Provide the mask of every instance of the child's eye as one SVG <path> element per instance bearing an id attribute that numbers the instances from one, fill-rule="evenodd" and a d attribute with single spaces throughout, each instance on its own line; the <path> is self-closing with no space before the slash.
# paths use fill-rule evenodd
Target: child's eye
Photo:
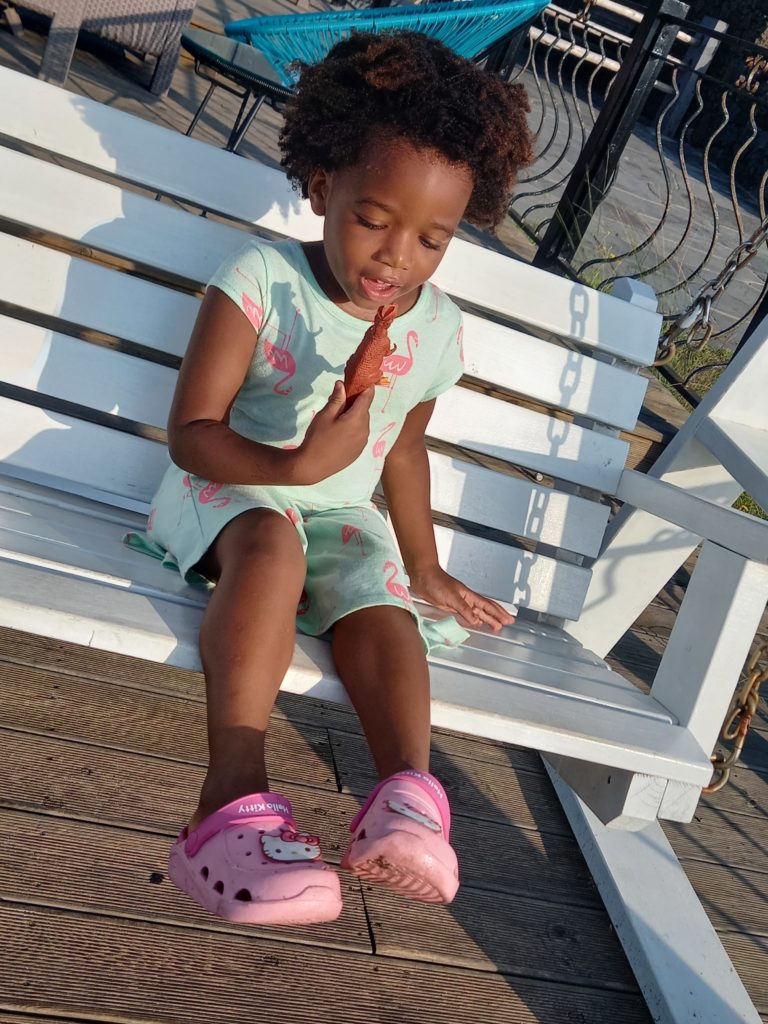
<path id="1" fill-rule="evenodd" d="M 360 225 L 370 230 L 382 230 L 384 227 L 384 225 L 378 224 L 373 223 L 367 220 L 360 215 L 356 213 L 356 217 Z"/>
<path id="2" fill-rule="evenodd" d="M 421 241 L 422 245 L 426 248 L 435 251 L 441 251 L 442 247 L 441 243 L 435 243 L 426 238 L 422 238 Z"/>

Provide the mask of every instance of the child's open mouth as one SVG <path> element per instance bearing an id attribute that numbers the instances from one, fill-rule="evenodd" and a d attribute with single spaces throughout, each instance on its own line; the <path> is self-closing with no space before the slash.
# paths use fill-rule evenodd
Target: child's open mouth
<path id="1" fill-rule="evenodd" d="M 384 302 L 393 296 L 399 289 L 399 285 L 394 283 L 374 278 L 362 277 L 361 280 L 363 290 L 370 299 L 379 303 Z"/>

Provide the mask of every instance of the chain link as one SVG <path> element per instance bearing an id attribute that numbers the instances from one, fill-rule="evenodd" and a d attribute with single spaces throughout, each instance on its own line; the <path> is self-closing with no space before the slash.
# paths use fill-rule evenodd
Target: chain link
<path id="1" fill-rule="evenodd" d="M 695 351 L 708 343 L 715 328 L 712 309 L 735 275 L 751 261 L 768 238 L 768 216 L 766 216 L 750 237 L 734 248 L 721 271 L 714 279 L 703 286 L 694 298 L 686 311 L 673 322 L 669 331 L 660 341 L 656 359 L 653 365 L 664 365 L 674 358 L 678 349 L 684 345 Z"/>
<path id="2" fill-rule="evenodd" d="M 715 780 L 703 789 L 703 793 L 713 793 L 719 790 L 727 783 L 732 769 L 740 758 L 752 721 L 758 709 L 761 685 L 768 680 L 768 642 L 757 648 L 746 664 L 747 678 L 732 703 L 731 708 L 722 728 L 721 735 L 722 740 L 734 744 L 728 754 L 715 754 L 711 758 L 716 775 Z"/>

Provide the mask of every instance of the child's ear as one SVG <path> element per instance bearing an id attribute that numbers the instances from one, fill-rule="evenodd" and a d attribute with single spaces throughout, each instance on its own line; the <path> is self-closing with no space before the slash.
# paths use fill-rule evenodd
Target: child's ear
<path id="1" fill-rule="evenodd" d="M 326 212 L 326 207 L 329 184 L 329 176 L 327 172 L 321 168 L 317 168 L 311 172 L 307 185 L 307 191 L 312 211 L 317 215 L 324 216 Z"/>

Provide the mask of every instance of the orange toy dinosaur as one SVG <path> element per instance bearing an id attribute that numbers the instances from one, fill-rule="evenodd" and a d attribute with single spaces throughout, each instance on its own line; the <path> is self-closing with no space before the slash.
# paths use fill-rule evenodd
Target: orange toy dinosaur
<path id="1" fill-rule="evenodd" d="M 349 408 L 354 398 L 372 385 L 389 386 L 389 380 L 381 375 L 382 361 L 396 349 L 391 344 L 387 333 L 397 313 L 397 305 L 386 305 L 378 308 L 373 322 L 366 332 L 360 344 L 346 363 L 344 381 L 347 399 L 345 409 Z"/>

